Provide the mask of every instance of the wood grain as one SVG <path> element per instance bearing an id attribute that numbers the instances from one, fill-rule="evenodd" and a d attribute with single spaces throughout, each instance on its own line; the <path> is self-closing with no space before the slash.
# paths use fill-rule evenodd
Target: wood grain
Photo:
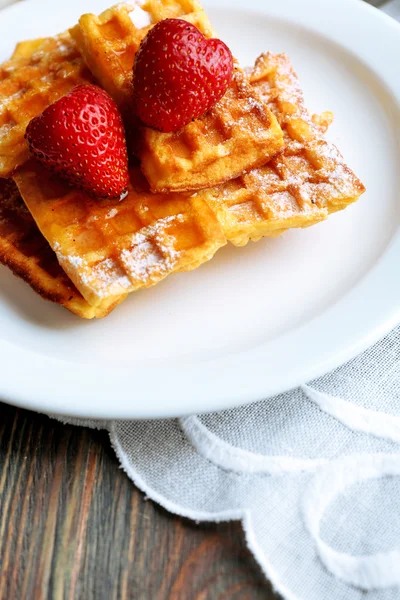
<path id="1" fill-rule="evenodd" d="M 112 450 L 106 433 L 62 425 L 48 418 L 0 404 L 0 600 L 76 600 L 143 600 L 254 600 L 275 598 L 259 569 L 245 545 L 240 524 L 200 525 L 170 515 L 150 501 L 146 501 L 120 468 Z"/>

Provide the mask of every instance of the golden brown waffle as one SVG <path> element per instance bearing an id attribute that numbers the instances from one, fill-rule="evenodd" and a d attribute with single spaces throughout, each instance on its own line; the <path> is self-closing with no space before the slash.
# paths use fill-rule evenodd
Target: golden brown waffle
<path id="1" fill-rule="evenodd" d="M 142 5 L 142 9 L 149 13 L 152 24 L 167 18 L 182 18 L 182 16 L 190 13 L 194 13 L 203 11 L 201 4 L 198 0 L 146 0 Z"/>
<path id="2" fill-rule="evenodd" d="M 217 220 L 208 206 L 203 200 L 175 194 L 164 196 L 151 194 L 139 167 L 132 168 L 129 195 L 122 201 L 96 200 L 65 184 L 32 159 L 13 175 L 20 192 L 39 228 L 56 254 L 60 264 L 89 304 L 101 310 L 105 304 L 120 302 L 130 292 L 156 284 L 171 273 L 194 269 L 211 258 L 218 249 L 226 243 L 226 239 Z"/>
<path id="3" fill-rule="evenodd" d="M 0 177 L 9 177 L 14 169 L 29 159 L 29 151 L 24 138 L 26 127 L 31 119 L 42 112 L 46 107 L 80 83 L 92 81 L 92 77 L 69 34 L 65 33 L 55 38 L 23 42 L 17 46 L 12 59 L 0 65 Z"/>
<path id="4" fill-rule="evenodd" d="M 109 305 L 106 310 L 100 311 L 90 306 L 83 298 L 61 268 L 54 253 L 45 239 L 42 235 L 22 199 L 15 184 L 12 180 L 0 179 L 0 263 L 10 268 L 15 275 L 21 278 L 45 299 L 62 305 L 78 316 L 85 318 L 102 317 L 112 310 L 113 306 Z"/>
<path id="5" fill-rule="evenodd" d="M 142 126 L 138 151 L 143 171 L 153 192 L 187 191 L 196 190 L 226 181 L 253 167 L 263 165 L 283 147 L 282 132 L 275 117 L 258 97 L 239 68 L 237 67 L 232 84 L 225 96 L 206 116 L 191 123 L 178 132 L 167 134 Z M 132 68 L 136 51 L 149 28 L 138 29 L 131 20 L 132 5 L 119 5 L 98 16 L 85 14 L 71 33 L 92 72 L 124 111 L 132 103 Z M 184 18 L 192 23 L 208 38 L 216 35 L 198 2 L 187 0 L 153 0 L 143 4 L 142 9 L 148 12 L 151 22 L 155 23 L 168 16 Z"/>
<path id="6" fill-rule="evenodd" d="M 332 112 L 325 112 L 320 115 L 312 115 L 305 106 L 304 96 L 296 73 L 287 54 L 275 54 L 268 52 L 263 54 L 257 59 L 254 67 L 248 74 L 251 84 L 260 94 L 262 99 L 276 116 L 284 133 L 285 140 L 288 144 L 293 141 L 304 142 L 321 138 L 333 121 L 334 116 Z"/>
<path id="7" fill-rule="evenodd" d="M 101 85 L 114 99 L 121 109 L 132 106 L 132 71 L 135 55 L 142 41 L 150 29 L 151 25 L 141 28 L 136 27 L 132 20 L 136 6 L 128 3 L 121 3 L 107 10 L 98 16 L 90 13 L 82 15 L 78 24 L 69 31 L 76 43 L 89 68 Z M 190 21 L 196 21 L 196 14 L 202 9 L 196 0 L 149 0 L 142 8 L 146 10 L 149 23 L 158 21 L 166 17 L 184 18 Z"/>
<path id="8" fill-rule="evenodd" d="M 286 146 L 285 151 L 267 164 L 221 186 L 202 191 L 198 195 L 207 201 L 217 216 L 229 241 L 237 245 L 244 245 L 250 240 L 256 241 L 264 236 L 276 236 L 291 228 L 311 226 L 327 218 L 329 214 L 343 209 L 358 199 L 365 189 L 362 183 L 347 166 L 336 147 L 325 140 L 323 136 L 332 119 L 332 113 L 325 113 L 321 116 L 311 116 L 305 108 L 303 96 L 297 77 L 287 56 L 268 53 L 260 57 L 250 75 L 251 82 L 262 98 L 276 115 L 284 132 Z"/>
<path id="9" fill-rule="evenodd" d="M 144 128 L 139 155 L 142 162 L 142 169 L 151 186 L 154 191 L 193 191 L 212 186 L 229 180 L 246 170 L 262 165 L 279 152 L 283 146 L 282 132 L 274 116 L 259 99 L 240 70 L 236 70 L 231 87 L 221 100 L 203 117 L 192 122 L 177 133 L 161 133 L 149 128 Z"/>
<path id="10" fill-rule="evenodd" d="M 24 58 L 29 59 L 35 51 L 37 51 L 43 44 L 48 42 L 49 38 L 37 38 L 35 39 L 18 42 L 10 59 L 20 59 Z"/>

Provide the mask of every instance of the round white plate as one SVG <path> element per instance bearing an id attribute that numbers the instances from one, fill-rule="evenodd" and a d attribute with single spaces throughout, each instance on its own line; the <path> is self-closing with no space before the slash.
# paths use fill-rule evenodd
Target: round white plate
<path id="1" fill-rule="evenodd" d="M 4 268 L 0 268 L 0 399 L 43 412 L 99 418 L 136 418 L 173 416 L 232 407 L 288 390 L 334 368 L 366 348 L 400 322 L 400 132 L 400 83 L 397 58 L 400 54 L 400 28 L 397 23 L 359 0 L 210 0 L 204 4 L 217 31 L 246 66 L 265 50 L 289 53 L 302 82 L 308 106 L 314 111 L 333 110 L 336 118 L 329 135 L 367 187 L 367 192 L 356 205 L 309 230 L 293 230 L 279 239 L 262 241 L 243 248 L 225 247 L 211 261 L 192 273 L 174 275 L 152 289 L 135 293 L 106 320 L 86 322 L 42 300 Z M 81 12 L 98 12 L 112 4 L 111 0 L 73 0 L 55 5 L 53 0 L 30 0 L 0 12 L 0 60 L 7 58 L 18 40 L 56 33 L 74 24 Z"/>

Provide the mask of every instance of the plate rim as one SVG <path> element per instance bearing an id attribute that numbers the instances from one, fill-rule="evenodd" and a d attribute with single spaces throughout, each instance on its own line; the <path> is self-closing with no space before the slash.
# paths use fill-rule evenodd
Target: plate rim
<path id="1" fill-rule="evenodd" d="M 135 390 L 136 402 L 122 395 L 125 390 L 131 389 L 131 376 L 125 369 L 112 367 L 107 374 L 92 365 L 76 365 L 22 348 L 4 340 L 0 340 L 0 355 L 3 368 L 0 380 L 0 396 L 2 401 L 35 411 L 82 418 L 111 419 L 165 418 L 221 410 L 249 403 L 287 391 L 337 368 L 379 340 L 400 322 L 400 280 L 390 276 L 396 256 L 400 256 L 400 229 L 399 226 L 388 247 L 376 264 L 340 301 L 306 324 L 293 330 L 274 341 L 277 350 L 284 351 L 285 340 L 302 345 L 303 361 L 308 362 L 300 368 L 296 365 L 292 366 L 284 384 L 273 374 L 274 358 L 270 356 L 269 366 L 264 364 L 268 342 L 246 351 L 180 368 L 172 366 L 158 368 L 157 378 L 163 385 L 152 389 L 150 370 L 140 367 L 141 373 Z M 296 0 L 283 0 L 279 3 L 251 0 L 246 7 L 247 12 L 261 12 L 282 18 L 289 15 L 301 25 L 310 27 L 310 15 L 314 14 L 312 26 L 319 33 L 345 47 L 378 72 L 400 106 L 400 83 L 393 77 L 391 61 L 382 61 L 382 52 L 392 54 L 391 46 L 400 51 L 400 24 L 384 13 L 360 0 L 328 0 L 322 9 L 319 0 L 302 0 L 301 9 Z M 346 308 L 343 315 L 352 321 L 353 333 L 338 340 L 332 336 L 330 352 L 318 346 L 318 337 L 331 319 L 335 319 L 338 306 Z M 375 26 L 382 28 L 386 35 L 386 49 L 368 49 L 367 40 L 362 35 L 373 17 Z M 343 21 L 344 9 L 350 24 L 357 17 L 357 40 L 340 32 L 338 41 L 334 23 Z M 28 6 L 48 4 L 48 0 L 26 0 L 1 10 L 2 15 L 17 15 Z M 215 0 L 212 7 L 244 10 L 243 0 Z M 321 10 L 326 14 L 329 5 L 331 12 L 329 23 L 316 24 Z M 373 301 L 370 306 L 362 306 L 363 294 L 373 291 Z M 167 406 L 160 406 L 160 395 L 169 389 Z M 121 396 L 117 404 L 114 399 L 116 388 Z M 357 311 L 361 311 L 364 321 L 360 322 Z M 24 379 L 20 373 L 20 365 L 24 367 Z M 379 286 L 382 276 L 385 287 Z M 378 308 L 384 310 L 381 317 Z"/>

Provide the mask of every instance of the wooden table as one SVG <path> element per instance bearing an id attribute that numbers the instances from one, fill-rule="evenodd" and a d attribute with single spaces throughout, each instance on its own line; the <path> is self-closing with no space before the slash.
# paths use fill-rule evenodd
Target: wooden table
<path id="1" fill-rule="evenodd" d="M 0 600 L 80 599 L 85 600 L 213 600 L 254 600 L 275 598 L 246 547 L 240 524 L 199 525 L 171 515 L 143 497 L 119 467 L 106 433 L 63 425 L 46 417 L 0 404 Z"/>
<path id="2" fill-rule="evenodd" d="M 106 433 L 62 425 L 45 417 L 0 404 L 0 600 L 80 599 L 85 600 L 165 600 L 236 600 L 267 600 L 275 597 L 245 545 L 240 523 L 196 526 L 190 521 L 171 516 L 151 502 L 147 502 L 121 470 L 110 446 Z M 399 11 L 400 0 L 392 0 L 388 3 Z M 376 6 L 383 6 L 386 0 L 368 0 Z"/>

